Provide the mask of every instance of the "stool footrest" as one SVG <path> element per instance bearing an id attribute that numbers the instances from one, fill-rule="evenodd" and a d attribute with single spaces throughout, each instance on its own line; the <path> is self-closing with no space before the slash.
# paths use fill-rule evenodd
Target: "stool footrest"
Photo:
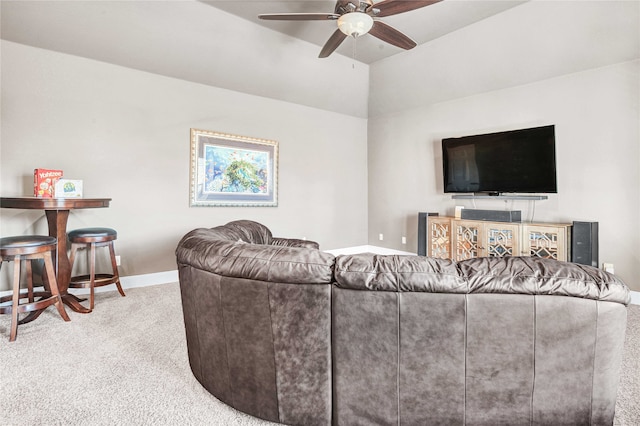
<path id="1" fill-rule="evenodd" d="M 106 285 L 116 283 L 120 278 L 112 274 L 95 274 L 94 287 L 98 287 Z M 69 285 L 70 288 L 86 288 L 91 286 L 90 275 L 82 275 L 78 276 L 75 276 L 71 278 Z"/>
<path id="2" fill-rule="evenodd" d="M 55 304 L 59 300 L 59 296 L 53 296 L 49 293 L 48 297 L 36 301 L 18 305 L 17 310 L 18 313 L 23 313 L 36 311 L 41 310 L 49 306 Z M 11 305 L 6 306 L 0 306 L 0 314 L 10 314 L 13 310 Z M 34 297 L 44 297 L 42 296 L 36 296 L 34 293 Z"/>
<path id="3" fill-rule="evenodd" d="M 49 291 L 34 291 L 33 293 L 33 297 L 40 297 L 42 298 L 51 297 L 52 293 Z M 8 295 L 0 298 L 0 303 L 5 303 L 11 301 L 12 301 L 13 296 L 12 295 Z M 25 290 L 26 291 L 21 291 L 18 296 L 19 300 L 26 299 L 28 299 L 29 296 L 27 291 Z"/>

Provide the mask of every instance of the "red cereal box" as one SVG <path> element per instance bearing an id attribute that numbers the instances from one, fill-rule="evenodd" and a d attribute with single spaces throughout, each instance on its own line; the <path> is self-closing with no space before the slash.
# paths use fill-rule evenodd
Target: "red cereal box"
<path id="1" fill-rule="evenodd" d="M 44 198 L 54 198 L 54 190 L 56 182 L 63 176 L 63 170 L 39 169 L 34 169 L 34 196 Z"/>

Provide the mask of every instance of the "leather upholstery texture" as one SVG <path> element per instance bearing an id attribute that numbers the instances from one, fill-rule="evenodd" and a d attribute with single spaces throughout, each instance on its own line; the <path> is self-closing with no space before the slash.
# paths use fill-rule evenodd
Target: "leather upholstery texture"
<path id="1" fill-rule="evenodd" d="M 199 382 L 214 396 L 239 410 L 264 419 L 287 424 L 306 425 L 331 425 L 331 314 L 330 297 L 334 256 L 317 250 L 317 243 L 294 239 L 274 238 L 252 222 L 242 221 L 252 228 L 243 232 L 237 222 L 217 228 L 193 230 L 183 238 L 176 250 L 189 358 L 192 371 Z"/>
<path id="2" fill-rule="evenodd" d="M 185 236 L 176 248 L 189 360 L 193 374 L 218 399 L 248 414 L 279 423 L 295 425 L 612 425 L 623 349 L 629 289 L 614 276 L 592 267 L 536 258 L 480 258 L 459 262 L 415 256 L 360 254 L 335 257 L 295 240 L 290 247 L 284 238 L 275 244 L 271 233 L 249 221 L 208 229 L 196 229 Z"/>

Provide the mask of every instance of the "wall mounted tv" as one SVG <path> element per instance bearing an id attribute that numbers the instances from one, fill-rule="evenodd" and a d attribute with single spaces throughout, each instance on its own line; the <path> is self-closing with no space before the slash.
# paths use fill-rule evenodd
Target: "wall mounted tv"
<path id="1" fill-rule="evenodd" d="M 555 129 L 553 125 L 548 126 L 453 138 L 442 139 L 444 183 L 444 193 L 487 193 L 491 195 L 499 195 L 503 193 L 557 193 L 555 145 Z"/>

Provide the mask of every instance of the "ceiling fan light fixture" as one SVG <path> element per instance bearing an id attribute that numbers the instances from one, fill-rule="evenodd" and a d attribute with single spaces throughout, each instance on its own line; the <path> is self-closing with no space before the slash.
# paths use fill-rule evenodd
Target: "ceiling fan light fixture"
<path id="1" fill-rule="evenodd" d="M 349 12 L 351 13 L 346 13 L 340 16 L 337 22 L 338 24 L 338 28 L 346 35 L 356 38 L 369 32 L 373 25 L 374 21 L 372 17 L 365 13 L 361 12 Z"/>

